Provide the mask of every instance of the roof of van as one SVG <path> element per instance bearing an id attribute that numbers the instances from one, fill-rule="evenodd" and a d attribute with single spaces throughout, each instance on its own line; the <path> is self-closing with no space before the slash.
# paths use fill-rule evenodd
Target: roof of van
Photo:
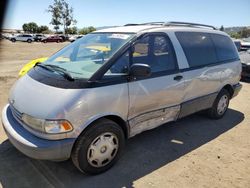
<path id="1" fill-rule="evenodd" d="M 204 27 L 200 27 L 178 26 L 173 26 L 155 25 L 130 25 L 132 26 L 128 26 L 114 27 L 100 30 L 94 31 L 97 32 L 105 32 L 129 33 L 136 33 L 144 31 L 146 32 L 151 31 L 149 32 L 171 31 L 169 30 L 176 31 L 197 31 L 204 32 L 218 33 L 226 35 L 226 33 L 219 31 L 221 30 L 216 30 L 209 28 Z"/>
<path id="2" fill-rule="evenodd" d="M 114 27 L 100 30 L 94 31 L 97 32 L 116 32 L 120 33 L 118 32 L 127 33 L 135 33 L 145 30 L 159 27 L 159 25 L 138 25 L 134 26 L 128 26 Z"/>

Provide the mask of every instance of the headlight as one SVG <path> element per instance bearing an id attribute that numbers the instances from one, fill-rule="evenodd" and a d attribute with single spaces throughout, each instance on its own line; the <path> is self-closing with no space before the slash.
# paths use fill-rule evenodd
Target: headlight
<path id="1" fill-rule="evenodd" d="M 46 134 L 47 133 L 63 133 L 71 131 L 73 129 L 71 124 L 66 120 L 46 120 L 44 126 Z"/>
<path id="2" fill-rule="evenodd" d="M 30 116 L 26 114 L 23 114 L 22 119 L 25 124 L 26 124 L 30 127 L 41 132 L 49 133 L 53 134 L 62 133 L 68 132 L 73 130 L 73 128 L 71 124 L 66 120 L 47 120 L 35 118 Z"/>
<path id="3" fill-rule="evenodd" d="M 30 127 L 41 132 L 44 132 L 44 126 L 45 120 L 41 119 L 34 118 L 26 114 L 23 114 L 22 117 L 23 122 L 29 126 Z"/>

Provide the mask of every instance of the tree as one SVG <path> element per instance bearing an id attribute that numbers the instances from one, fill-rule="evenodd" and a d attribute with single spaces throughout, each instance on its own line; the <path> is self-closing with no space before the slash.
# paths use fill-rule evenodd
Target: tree
<path id="1" fill-rule="evenodd" d="M 68 27 L 67 29 L 66 27 L 65 34 L 77 34 L 77 27 Z"/>
<path id="2" fill-rule="evenodd" d="M 44 32 L 49 30 L 48 26 L 42 25 L 39 27 L 38 26 L 38 31 L 36 32 L 40 33 L 44 33 Z"/>
<path id="3" fill-rule="evenodd" d="M 91 32 L 96 31 L 96 29 L 92 26 L 88 27 L 86 27 L 81 29 L 79 32 L 79 34 L 85 35 Z"/>
<path id="4" fill-rule="evenodd" d="M 220 31 L 224 31 L 224 27 L 223 24 L 220 28 Z"/>
<path id="5" fill-rule="evenodd" d="M 28 23 L 23 24 L 23 26 L 22 27 L 24 31 L 30 33 L 34 33 L 38 32 L 38 26 L 35 22 L 32 22 Z"/>
<path id="6" fill-rule="evenodd" d="M 62 7 L 62 3 L 61 0 L 54 0 L 54 1 L 53 5 L 49 5 L 48 10 L 46 10 L 52 14 L 52 18 L 50 24 L 52 24 L 53 25 L 55 30 L 56 30 L 57 33 L 60 27 L 61 24 L 62 26 L 61 18 L 62 20 L 62 14 L 61 14 L 63 6 Z"/>
<path id="7" fill-rule="evenodd" d="M 69 6 L 69 4 L 64 0 L 54 0 L 54 4 L 49 6 L 47 11 L 51 13 L 52 15 L 52 19 L 50 23 L 50 24 L 54 25 L 54 29 L 55 29 L 57 33 L 61 25 L 63 25 L 64 31 L 65 34 L 67 29 L 71 24 L 75 24 L 76 22 L 73 17 L 73 8 Z"/>
<path id="8" fill-rule="evenodd" d="M 53 32 L 52 31 L 48 29 L 48 30 L 43 31 L 40 33 L 45 34 L 53 34 Z"/>
<path id="9" fill-rule="evenodd" d="M 24 32 L 27 32 L 29 30 L 27 22 L 26 24 L 25 22 L 22 26 Z"/>
<path id="10" fill-rule="evenodd" d="M 93 26 L 89 26 L 91 27 L 88 27 L 90 33 L 91 32 L 96 31 L 96 27 L 95 29 Z"/>
<path id="11" fill-rule="evenodd" d="M 237 33 L 239 34 L 241 38 L 246 38 L 250 37 L 250 29 L 249 29 L 245 27 L 240 31 Z"/>
<path id="12" fill-rule="evenodd" d="M 71 24 L 76 24 L 77 21 L 73 18 L 73 8 L 69 6 L 69 4 L 63 0 L 61 0 L 62 2 L 62 7 L 63 7 L 61 11 L 62 21 L 64 29 L 64 33 L 67 34 L 67 32 L 66 31 Z"/>
<path id="13" fill-rule="evenodd" d="M 232 32 L 234 33 L 230 33 L 230 35 L 231 37 L 236 39 L 241 38 L 240 34 L 237 32 Z"/>

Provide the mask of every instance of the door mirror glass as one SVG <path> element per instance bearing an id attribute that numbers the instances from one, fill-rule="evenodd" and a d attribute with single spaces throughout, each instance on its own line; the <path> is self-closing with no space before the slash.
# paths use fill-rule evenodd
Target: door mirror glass
<path id="1" fill-rule="evenodd" d="M 145 64 L 135 63 L 137 64 L 133 64 L 130 69 L 130 75 L 136 77 L 146 77 L 151 75 L 151 69 L 149 65 Z"/>

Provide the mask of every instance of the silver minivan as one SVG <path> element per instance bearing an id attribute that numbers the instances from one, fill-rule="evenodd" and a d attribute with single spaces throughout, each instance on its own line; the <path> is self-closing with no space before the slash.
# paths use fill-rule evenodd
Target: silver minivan
<path id="1" fill-rule="evenodd" d="M 3 126 L 10 141 L 16 148 L 31 158 L 59 161 L 71 158 L 76 167 L 81 171 L 90 174 L 95 174 L 103 172 L 110 168 L 118 159 L 127 139 L 139 133 L 203 110 L 212 118 L 219 119 L 226 113 L 230 99 L 237 95 L 241 87 L 240 83 L 241 65 L 236 47 L 228 35 L 207 25 L 178 22 L 163 23 L 129 24 L 125 26 L 100 30 L 89 34 L 69 45 L 53 55 L 45 63 L 37 63 L 35 67 L 15 83 L 10 92 L 9 102 L 2 111 L 2 118 Z"/>

